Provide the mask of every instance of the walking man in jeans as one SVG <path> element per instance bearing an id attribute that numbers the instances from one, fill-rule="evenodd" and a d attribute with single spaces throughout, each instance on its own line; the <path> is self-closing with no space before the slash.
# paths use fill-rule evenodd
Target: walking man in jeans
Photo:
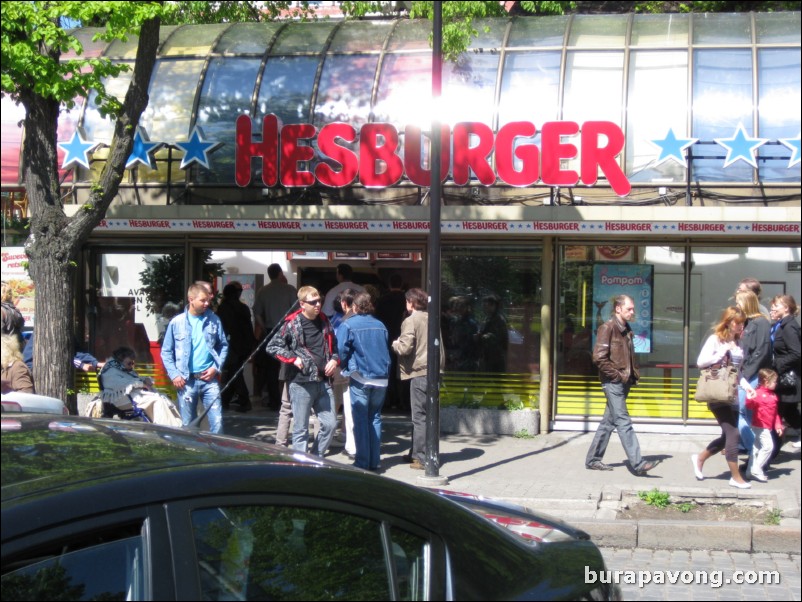
<path id="1" fill-rule="evenodd" d="M 593 354 L 593 361 L 599 370 L 599 375 L 607 402 L 605 412 L 586 457 L 586 469 L 607 471 L 613 469 L 602 461 L 613 430 L 617 431 L 630 465 L 636 475 L 642 476 L 655 467 L 658 463 L 642 459 L 639 445 L 626 404 L 627 397 L 631 386 L 637 384 L 639 377 L 638 367 L 633 344 L 633 334 L 629 323 L 635 315 L 634 299 L 626 295 L 619 295 L 614 299 L 613 316 L 599 327 Z"/>
<path id="2" fill-rule="evenodd" d="M 298 451 L 307 452 L 309 436 L 309 420 L 313 408 L 320 423 L 320 429 L 310 453 L 323 457 L 328 449 L 336 424 L 331 378 L 339 364 L 335 335 L 328 319 L 321 311 L 321 295 L 314 287 L 306 286 L 297 291 L 300 309 L 287 316 L 280 330 L 267 344 L 267 352 L 286 365 L 293 419 L 292 447 Z"/>
<path id="3" fill-rule="evenodd" d="M 207 416 L 211 433 L 222 433 L 222 415 L 219 380 L 219 376 L 228 353 L 228 343 L 220 319 L 209 309 L 211 295 L 203 285 L 195 283 L 188 288 L 188 305 L 185 311 L 177 315 L 171 320 L 166 329 L 161 354 L 162 360 L 169 377 L 176 388 L 183 425 L 189 425 L 198 415 L 198 400 L 202 403 L 204 408 L 210 408 Z"/>

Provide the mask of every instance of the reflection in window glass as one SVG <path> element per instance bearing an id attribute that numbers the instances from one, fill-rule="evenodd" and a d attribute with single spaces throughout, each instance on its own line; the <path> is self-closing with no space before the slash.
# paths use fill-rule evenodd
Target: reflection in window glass
<path id="1" fill-rule="evenodd" d="M 320 126 L 333 122 L 344 122 L 358 128 L 368 121 L 373 83 L 379 55 L 330 55 L 326 57 L 318 89 L 315 110 L 315 125 Z"/>
<path id="2" fill-rule="evenodd" d="M 693 13 L 693 44 L 751 44 L 751 13 Z"/>
<path id="3" fill-rule="evenodd" d="M 788 168 L 792 150 L 778 141 L 784 138 L 791 138 L 800 132 L 802 105 L 802 80 L 800 76 L 800 53 L 798 49 L 760 49 L 758 53 L 759 127 L 761 138 L 769 138 L 770 142 L 758 148 L 760 175 L 761 181 L 772 182 L 799 182 L 802 173 L 800 163 Z"/>
<path id="4" fill-rule="evenodd" d="M 201 583 L 201 600 L 389 600 L 391 592 L 387 562 L 385 556 L 380 523 L 359 517 L 332 511 L 280 506 L 249 506 L 241 507 L 211 508 L 192 512 L 192 519 Z"/>
<path id="5" fill-rule="evenodd" d="M 659 46 L 663 47 L 678 46 L 687 46 L 689 33 L 689 14 L 636 14 L 633 19 L 630 46 Z"/>
<path id="6" fill-rule="evenodd" d="M 605 411 L 606 402 L 592 358 L 596 331 L 599 325 L 612 317 L 613 298 L 619 294 L 629 294 L 635 302 L 636 314 L 630 325 L 633 329 L 641 379 L 628 395 L 628 409 L 633 416 L 660 418 L 680 418 L 683 412 L 683 318 L 684 314 L 683 273 L 684 253 L 663 247 L 645 247 L 633 245 L 567 245 L 560 248 L 559 309 L 557 320 L 557 365 L 558 413 L 567 415 L 600 416 Z M 627 284 L 610 284 L 617 279 Z"/>
<path id="7" fill-rule="evenodd" d="M 722 168 L 728 149 L 715 143 L 714 138 L 733 138 L 739 124 L 743 124 L 748 135 L 752 137 L 752 53 L 748 50 L 702 50 L 694 52 L 693 127 L 691 135 L 701 141 L 692 147 L 695 159 L 692 165 L 694 181 L 751 181 L 753 170 L 744 160 L 737 160 L 726 168 Z"/>
<path id="8" fill-rule="evenodd" d="M 623 112 L 623 91 L 622 87 L 624 56 L 623 52 L 578 52 L 570 51 L 567 57 L 563 106 L 563 119 L 581 124 L 586 121 L 608 121 L 622 126 Z M 577 158 L 563 161 L 563 168 L 573 170 L 579 173 L 580 169 L 581 144 L 579 135 L 567 139 L 578 148 Z M 595 102 L 588 102 L 588 98 L 593 98 Z M 603 178 L 603 173 L 599 169 L 599 173 Z"/>
<path id="9" fill-rule="evenodd" d="M 664 140 L 670 127 L 677 138 L 687 138 L 687 51 L 670 52 L 634 51 L 630 55 L 630 69 L 627 120 L 626 171 L 630 174 L 630 181 L 641 182 L 685 182 L 685 169 L 675 161 L 670 160 L 655 164 L 659 155 L 650 140 Z M 660 115 L 660 119 L 655 119 L 655 115 Z"/>
<path id="10" fill-rule="evenodd" d="M 483 406 L 493 407 L 506 406 L 524 407 L 537 404 L 541 323 L 540 319 L 541 295 L 540 282 L 541 252 L 539 248 L 506 248 L 502 250 L 478 247 L 446 247 L 442 251 L 441 326 L 446 356 L 444 383 L 441 400 L 444 405 Z"/>
<path id="11" fill-rule="evenodd" d="M 339 24 L 333 21 L 319 21 L 314 23 L 304 22 L 297 22 L 291 23 L 282 30 L 277 41 L 271 50 L 271 54 L 300 53 L 319 52 L 324 48 L 333 28 Z"/>
<path id="12" fill-rule="evenodd" d="M 214 50 L 217 53 L 244 54 L 263 54 L 273 39 L 277 31 L 285 24 L 273 22 L 261 23 L 236 23 L 230 26 L 220 38 Z"/>
<path id="13" fill-rule="evenodd" d="M 43 553 L 37 555 L 36 561 L 12 572 L 4 573 L 2 577 L 2 600 L 146 600 L 144 588 L 145 580 L 144 546 L 142 536 L 136 536 L 75 549 L 76 542 L 68 542 L 51 554 Z M 101 534 L 92 534 L 93 541 L 103 541 Z"/>
<path id="14" fill-rule="evenodd" d="M 565 33 L 565 28 L 569 20 L 567 16 L 550 16 L 534 18 L 518 18 L 513 20 L 507 44 L 508 47 L 517 47 L 534 46 L 538 47 L 551 46 L 562 47 Z"/>
<path id="15" fill-rule="evenodd" d="M 230 182 L 234 181 L 235 141 L 236 118 L 240 115 L 250 115 L 250 108 L 257 75 L 261 64 L 261 58 L 214 58 L 209 62 L 198 108 L 197 125 L 202 127 L 206 140 L 225 143 L 209 155 L 211 172 L 205 169 L 199 169 L 199 181 L 208 182 Z"/>
<path id="16" fill-rule="evenodd" d="M 305 123 L 310 122 L 310 106 L 312 89 L 320 57 L 271 57 L 266 64 L 258 99 L 256 119 L 258 124 L 266 114 L 276 114 L 284 124 Z"/>
<path id="17" fill-rule="evenodd" d="M 774 43 L 787 43 L 799 45 L 801 40 L 800 31 L 801 12 L 784 12 L 760 13 L 755 13 L 757 42 L 761 44 Z"/>
<path id="18" fill-rule="evenodd" d="M 429 575 L 427 570 L 428 564 L 427 559 L 429 551 L 429 546 L 426 540 L 395 527 L 392 527 L 391 533 L 393 556 L 397 578 L 399 600 L 423 600 L 428 599 L 427 594 L 429 590 Z"/>
<path id="19" fill-rule="evenodd" d="M 507 53 L 502 78 L 499 105 L 499 126 L 515 121 L 532 121 L 539 129 L 546 121 L 553 121 L 559 118 L 559 94 L 561 51 L 544 51 L 542 52 L 525 52 Z"/>
<path id="20" fill-rule="evenodd" d="M 788 293 L 798 300 L 800 293 L 800 273 L 787 271 L 787 263 L 800 260 L 800 247 L 711 247 L 608 245 L 564 245 L 559 248 L 558 307 L 555 337 L 556 343 L 557 414 L 565 416 L 602 416 L 606 403 L 592 359 L 595 324 L 610 317 L 610 301 L 597 295 L 602 270 L 613 265 L 619 271 L 650 266 L 653 274 L 648 295 L 652 300 L 651 346 L 648 352 L 638 354 L 641 379 L 628 396 L 628 407 L 633 416 L 683 419 L 712 418 L 706 406 L 693 402 L 693 388 L 698 373 L 694 366 L 701 346 L 723 309 L 734 302 L 733 295 L 739 281 L 745 277 L 759 277 L 763 288 L 761 300 L 765 306 L 775 294 Z M 687 365 L 690 388 L 684 409 L 683 374 Z M 686 252 L 690 252 L 690 289 L 685 288 Z M 684 328 L 689 332 L 688 357 L 684 356 Z M 638 297 L 635 305 L 640 309 L 645 297 Z"/>
<path id="21" fill-rule="evenodd" d="M 417 125 L 423 128 L 430 128 L 432 119 L 431 104 L 431 57 L 423 54 L 405 55 L 391 54 L 384 57 L 380 74 L 373 121 L 393 123 L 398 129 L 410 125 Z"/>
<path id="22" fill-rule="evenodd" d="M 623 48 L 626 34 L 628 15 L 576 15 L 571 24 L 568 45 L 578 47 Z"/>
<path id="23" fill-rule="evenodd" d="M 172 35 L 162 47 L 160 51 L 162 56 L 179 56 L 196 55 L 205 56 L 210 50 L 212 45 L 215 41 L 231 24 L 226 23 L 221 24 L 207 24 L 202 27 L 181 27 Z"/>
<path id="24" fill-rule="evenodd" d="M 149 103 L 142 115 L 140 125 L 146 130 L 152 141 L 172 143 L 177 140 L 186 140 L 190 130 L 190 117 L 198 86 L 200 73 L 204 63 L 202 60 L 161 60 L 156 62 L 149 92 Z"/>
<path id="25" fill-rule="evenodd" d="M 345 21 L 337 31 L 328 51 L 333 53 L 362 51 L 367 52 L 374 52 L 382 48 L 386 37 L 391 30 L 392 22 L 362 21 Z"/>

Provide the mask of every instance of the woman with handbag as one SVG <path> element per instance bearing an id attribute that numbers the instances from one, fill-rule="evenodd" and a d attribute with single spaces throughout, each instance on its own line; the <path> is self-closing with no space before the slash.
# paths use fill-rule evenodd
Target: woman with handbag
<path id="1" fill-rule="evenodd" d="M 776 391 L 779 399 L 778 412 L 781 418 L 792 428 L 799 432 L 802 419 L 798 406 L 802 397 L 802 389 L 799 370 L 802 344 L 800 327 L 795 318 L 800 311 L 793 297 L 789 295 L 777 295 L 771 300 L 770 313 L 773 323 L 771 334 L 773 352 L 774 368 L 778 375 L 778 381 Z M 781 441 L 775 432 L 774 450 L 769 461 L 773 460 L 779 452 Z M 795 442 L 795 447 L 799 448 L 799 442 Z"/>
<path id="2" fill-rule="evenodd" d="M 721 435 L 710 443 L 702 452 L 691 456 L 694 473 L 697 480 L 704 480 L 703 467 L 708 458 L 724 450 L 731 476 L 729 486 L 744 489 L 752 487 L 741 475 L 738 468 L 738 447 L 740 439 L 738 428 L 738 404 L 737 396 L 733 399 L 708 402 L 709 409 L 715 417 L 722 430 Z M 704 344 L 697 360 L 697 366 L 701 369 L 713 367 L 725 369 L 730 365 L 739 366 L 743 359 L 743 353 L 738 343 L 746 321 L 746 316 L 740 308 L 731 305 L 722 312 L 719 322 L 714 326 L 713 331 Z"/>

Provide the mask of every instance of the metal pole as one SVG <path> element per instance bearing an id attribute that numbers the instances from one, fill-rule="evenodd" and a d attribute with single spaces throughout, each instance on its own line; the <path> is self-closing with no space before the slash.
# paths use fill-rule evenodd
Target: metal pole
<path id="1" fill-rule="evenodd" d="M 432 104 L 434 111 L 431 128 L 431 143 L 430 166 L 431 179 L 430 196 L 430 228 L 428 246 L 428 291 L 429 295 L 428 318 L 427 356 L 426 444 L 425 473 L 426 480 L 439 479 L 439 397 L 440 361 L 440 274 L 441 198 L 441 131 L 438 112 L 442 86 L 442 1 L 434 1 L 432 65 Z"/>

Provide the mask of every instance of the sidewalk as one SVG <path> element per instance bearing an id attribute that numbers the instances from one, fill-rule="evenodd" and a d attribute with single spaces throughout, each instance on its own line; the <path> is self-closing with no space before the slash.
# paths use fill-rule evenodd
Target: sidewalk
<path id="1" fill-rule="evenodd" d="M 769 483 L 754 482 L 750 490 L 739 490 L 728 486 L 729 476 L 724 458 L 712 457 L 705 466 L 705 481 L 696 481 L 689 456 L 703 449 L 713 437 L 709 435 L 682 435 L 643 433 L 638 435 L 643 456 L 662 461 L 648 476 L 639 477 L 630 472 L 624 462 L 626 457 L 617 437 L 613 435 L 604 460 L 615 469 L 604 473 L 585 469 L 583 462 L 594 433 L 554 432 L 527 439 L 509 436 L 446 434 L 440 436 L 440 479 L 428 479 L 423 471 L 411 469 L 401 457 L 409 451 L 411 426 L 408 416 L 391 414 L 384 416 L 381 472 L 386 477 L 419 486 L 436 485 L 444 489 L 507 500 L 560 518 L 589 532 L 598 545 L 608 547 L 671 549 L 715 549 L 750 552 L 800 553 L 800 452 L 787 443 L 769 474 Z M 710 503 L 766 504 L 780 511 L 782 517 L 780 526 L 751 524 L 744 522 L 714 522 L 683 520 L 616 520 L 616 511 L 627 497 L 655 488 L 668 493 L 677 499 Z M 256 410 L 246 414 L 228 413 L 224 415 L 225 433 L 272 442 L 277 419 L 277 412 Z M 350 464 L 341 447 L 332 447 L 327 459 Z"/>

